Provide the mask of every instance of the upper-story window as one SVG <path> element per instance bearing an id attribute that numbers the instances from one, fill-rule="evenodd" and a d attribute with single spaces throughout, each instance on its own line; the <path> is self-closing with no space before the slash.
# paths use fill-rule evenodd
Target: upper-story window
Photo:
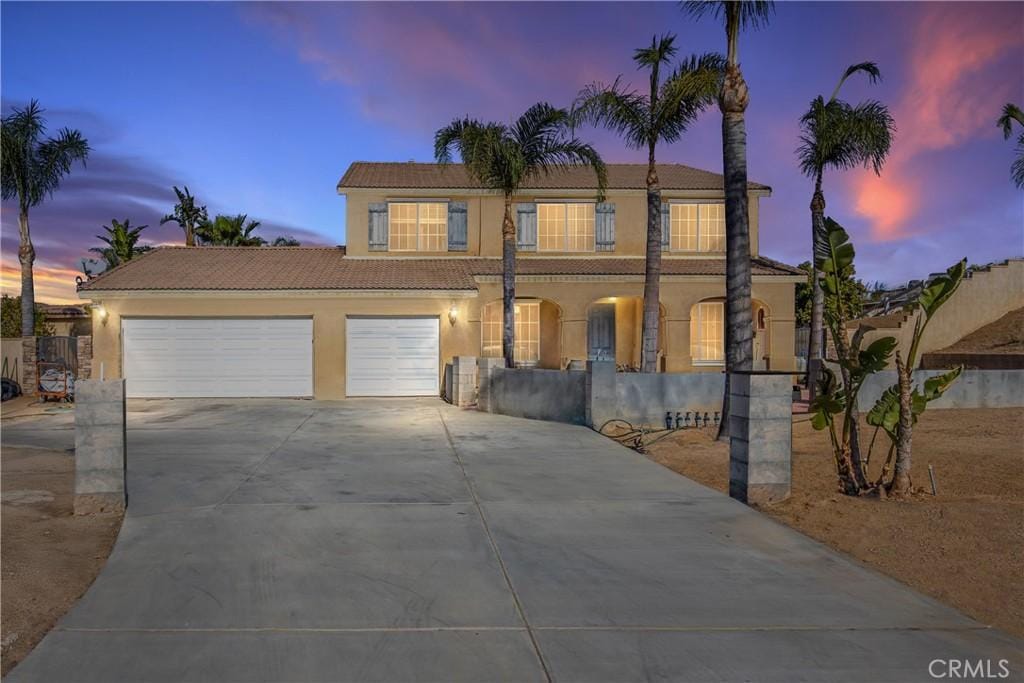
<path id="1" fill-rule="evenodd" d="M 595 207 L 594 203 L 574 202 L 563 202 L 559 203 L 537 203 L 537 251 L 582 252 L 595 251 Z"/>
<path id="2" fill-rule="evenodd" d="M 670 250 L 677 251 L 725 252 L 725 219 L 724 204 L 704 203 L 693 204 L 673 203 L 670 206 L 670 219 L 671 233 Z"/>
<path id="3" fill-rule="evenodd" d="M 447 231 L 448 207 L 444 202 L 393 202 L 388 204 L 388 250 L 393 251 L 427 251 L 434 252 L 447 251 L 448 245 Z"/>

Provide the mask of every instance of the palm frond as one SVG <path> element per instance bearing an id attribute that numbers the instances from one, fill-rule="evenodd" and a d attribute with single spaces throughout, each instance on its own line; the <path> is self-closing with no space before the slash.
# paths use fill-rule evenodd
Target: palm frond
<path id="1" fill-rule="evenodd" d="M 675 38 L 674 34 L 667 33 L 660 36 L 653 36 L 650 46 L 634 50 L 633 60 L 637 63 L 637 69 L 648 69 L 669 62 L 678 50 L 674 45 Z"/>
<path id="2" fill-rule="evenodd" d="M 895 130 L 895 123 L 886 105 L 876 101 L 869 101 L 853 106 L 841 100 L 831 100 L 826 103 L 820 95 L 812 101 L 809 109 L 801 119 L 800 144 L 796 152 L 801 170 L 807 177 L 815 177 L 827 168 L 850 169 L 859 166 L 870 167 L 878 174 L 890 151 Z"/>
<path id="3" fill-rule="evenodd" d="M 692 55 L 681 63 L 663 84 L 653 112 L 654 127 L 659 139 L 669 143 L 676 141 L 688 128 L 702 111 L 715 102 L 722 85 L 726 62 L 724 57 L 716 53 L 708 53 L 701 55 Z"/>
<path id="4" fill-rule="evenodd" d="M 867 73 L 870 83 L 874 84 L 881 80 L 881 73 L 876 63 L 872 62 L 863 62 L 849 66 L 839 80 L 829 100 L 835 100 L 842 86 L 849 77 L 859 72 Z"/>
<path id="5" fill-rule="evenodd" d="M 570 121 L 574 127 L 584 123 L 607 128 L 621 136 L 629 147 L 638 148 L 646 147 L 650 139 L 650 126 L 649 105 L 647 98 L 623 86 L 620 79 L 616 79 L 612 84 L 592 83 L 580 91 L 570 111 Z"/>
<path id="6" fill-rule="evenodd" d="M 1015 121 L 1022 126 L 1024 126 L 1024 112 L 1017 106 L 1011 103 L 1004 104 L 1002 115 L 997 122 L 997 126 L 1002 128 L 1004 139 L 1009 139 L 1012 133 L 1012 122 Z"/>
<path id="7" fill-rule="evenodd" d="M 66 128 L 60 130 L 56 137 L 40 140 L 46 131 L 44 111 L 33 99 L 24 109 L 13 108 L 12 113 L 0 121 L 0 138 L 2 142 L 2 158 L 0 174 L 2 178 L 2 195 L 4 199 L 18 199 L 21 207 L 26 209 L 39 203 L 56 190 L 64 176 L 68 174 L 76 161 L 84 163 L 90 150 L 88 143 L 79 131 Z"/>
<path id="8" fill-rule="evenodd" d="M 743 29 L 748 28 L 757 29 L 767 24 L 774 12 L 774 2 L 767 0 L 685 0 L 679 4 L 684 12 L 696 18 L 711 16 L 720 19 L 726 16 L 728 9 L 728 5 L 735 5 L 738 10 L 739 28 Z"/>

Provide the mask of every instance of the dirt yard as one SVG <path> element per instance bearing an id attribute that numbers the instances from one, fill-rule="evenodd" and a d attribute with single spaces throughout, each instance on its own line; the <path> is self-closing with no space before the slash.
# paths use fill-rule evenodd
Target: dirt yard
<path id="1" fill-rule="evenodd" d="M 1024 409 L 993 410 L 933 410 L 925 413 L 914 432 L 914 486 L 929 490 L 906 502 L 850 498 L 838 493 L 827 433 L 813 431 L 806 416 L 794 416 L 793 495 L 789 500 L 761 508 L 765 513 L 919 590 L 957 608 L 980 621 L 1024 637 L 1024 471 Z M 692 430 L 668 437 L 650 446 L 649 458 L 719 491 L 728 491 L 728 444 L 713 441 L 713 430 Z M 936 472 L 938 496 L 931 496 L 927 468 L 930 462 Z M 862 431 L 865 444 L 872 432 Z"/>
<path id="2" fill-rule="evenodd" d="M 0 471 L 2 475 L 2 510 L 0 516 L 0 572 L 3 581 L 0 597 L 0 653 L 2 676 L 23 659 L 90 585 L 108 557 L 121 524 L 121 515 L 75 517 L 72 512 L 73 456 L 70 452 L 4 445 L 0 454 Z"/>

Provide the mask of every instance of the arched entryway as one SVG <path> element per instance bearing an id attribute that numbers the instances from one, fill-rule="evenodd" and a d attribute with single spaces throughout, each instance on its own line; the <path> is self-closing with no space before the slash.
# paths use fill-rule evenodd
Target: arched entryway
<path id="1" fill-rule="evenodd" d="M 638 296 L 613 296 L 595 300 L 588 306 L 587 329 L 587 338 L 588 360 L 614 360 L 620 370 L 639 369 L 641 364 L 642 346 L 643 298 Z M 664 354 L 665 324 L 665 308 L 661 305 L 658 340 L 659 356 Z"/>
<path id="2" fill-rule="evenodd" d="M 690 314 L 690 351 L 691 361 L 694 366 L 723 366 L 725 357 L 725 321 L 724 298 L 707 298 L 693 305 Z M 771 351 L 770 325 L 771 321 L 770 309 L 764 302 L 754 299 L 751 306 L 753 334 L 753 370 L 768 370 Z"/>
<path id="3" fill-rule="evenodd" d="M 517 366 L 559 369 L 561 362 L 561 308 L 551 300 L 536 298 L 517 298 L 515 303 L 514 355 Z M 488 302 L 483 308 L 481 320 L 481 352 L 483 356 L 502 357 L 502 333 L 503 329 L 502 300 Z"/>

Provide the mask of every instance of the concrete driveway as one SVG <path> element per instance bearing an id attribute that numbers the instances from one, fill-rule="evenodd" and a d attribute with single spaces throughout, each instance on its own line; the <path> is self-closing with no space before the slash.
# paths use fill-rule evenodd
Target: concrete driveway
<path id="1" fill-rule="evenodd" d="M 930 661 L 956 659 L 1008 660 L 1013 677 L 1024 673 L 1021 643 L 893 582 L 752 511 L 584 428 L 461 411 L 435 400 L 269 401 L 177 401 L 140 401 L 129 405 L 129 512 L 109 563 L 83 599 L 9 677 L 9 681 L 239 681 L 588 681 L 928 681 Z M 41 433 L 28 422 L 5 426 L 4 441 L 73 441 L 67 419 Z"/>

